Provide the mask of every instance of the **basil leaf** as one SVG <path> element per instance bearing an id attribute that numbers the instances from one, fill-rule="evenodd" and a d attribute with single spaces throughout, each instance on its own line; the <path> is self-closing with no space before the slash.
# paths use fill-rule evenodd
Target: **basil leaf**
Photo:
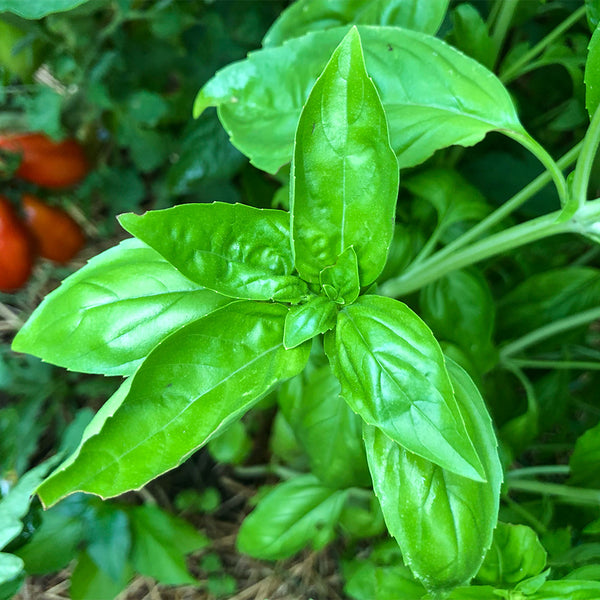
<path id="1" fill-rule="evenodd" d="M 323 269 L 319 275 L 319 279 L 322 289 L 329 298 L 331 300 L 338 304 L 350 304 L 355 301 L 360 292 L 360 285 L 357 258 L 354 248 L 351 246 L 340 254 L 335 265 Z"/>
<path id="2" fill-rule="evenodd" d="M 420 298 L 421 314 L 437 338 L 454 343 L 462 349 L 482 373 L 489 370 L 497 361 L 497 353 L 491 340 L 494 328 L 495 308 L 494 300 L 486 280 L 478 271 L 457 270 L 424 287 L 421 291 Z"/>
<path id="3" fill-rule="evenodd" d="M 376 296 L 361 296 L 356 302 L 339 312 L 335 332 L 326 335 L 325 350 L 342 387 L 342 394 L 351 407 L 369 424 L 375 426 L 396 442 L 415 454 L 460 475 L 478 480 L 485 479 L 485 473 L 461 415 L 439 345 L 423 321 L 405 305 L 392 299 Z"/>
<path id="4" fill-rule="evenodd" d="M 119 217 L 120 224 L 131 234 L 141 239 L 159 253 L 189 279 L 217 292 L 233 298 L 264 300 L 276 299 L 282 301 L 299 302 L 307 292 L 306 285 L 292 274 L 293 262 L 289 231 L 289 214 L 283 211 L 267 209 L 259 209 L 239 204 L 228 204 L 216 202 L 211 204 L 187 204 L 160 211 L 152 211 L 140 216 L 129 213 Z"/>
<path id="5" fill-rule="evenodd" d="M 396 538 L 406 563 L 429 590 L 447 590 L 467 582 L 476 574 L 490 545 L 497 520 L 502 470 L 491 420 L 479 392 L 467 374 L 452 361 L 447 362 L 460 411 L 481 458 L 487 482 L 483 483 L 452 473 L 409 451 L 390 439 L 381 429 L 365 424 L 363 429 L 368 460 L 375 491 L 379 499 L 389 532 Z"/>
<path id="6" fill-rule="evenodd" d="M 348 24 L 389 25 L 435 34 L 441 25 L 449 4 L 449 0 L 429 0 L 425 2 L 418 0 L 298 0 L 281 13 L 263 39 L 263 47 L 280 45 L 286 40 L 298 37 L 312 31 L 321 30 Z"/>
<path id="7" fill-rule="evenodd" d="M 524 134 L 509 93 L 500 81 L 482 65 L 436 38 L 420 33 L 394 27 L 359 26 L 367 71 L 375 83 L 387 116 L 392 146 L 398 156 L 400 169 L 424 162 L 437 150 L 455 144 L 469 146 L 479 142 L 489 131 L 498 130 Z M 300 114 L 314 82 L 347 29 L 343 27 L 309 33 L 278 46 L 250 53 L 247 59 L 232 64 L 218 72 L 200 91 L 195 101 L 194 112 L 196 117 L 209 106 L 218 106 L 219 117 L 231 140 L 258 168 L 274 173 L 291 159 L 295 132 Z"/>
<path id="8" fill-rule="evenodd" d="M 534 595 L 527 596 L 527 600 L 561 600 L 565 599 L 572 600 L 597 600 L 600 596 L 600 582 L 596 581 L 566 580 L 560 580 L 556 581 L 546 581 Z"/>
<path id="9" fill-rule="evenodd" d="M 13 342 L 13 350 L 33 354 L 48 362 L 76 371 L 109 375 L 131 375 L 143 359 L 160 341 L 182 326 L 229 303 L 231 299 L 200 287 L 185 277 L 155 251 L 142 242 L 130 239 L 90 260 L 87 265 L 66 279 L 60 287 L 47 296 L 18 333 Z M 66 339 L 69 343 L 56 343 Z"/>
<path id="10" fill-rule="evenodd" d="M 321 484 L 314 475 L 308 474 L 299 476 L 280 484 L 260 501 L 255 509 L 243 522 L 237 538 L 237 549 L 241 552 L 260 559 L 275 560 L 291 556 L 307 546 L 319 551 L 335 538 L 335 528 L 347 495 L 347 491 L 331 489 Z"/>
<path id="11" fill-rule="evenodd" d="M 286 317 L 284 333 L 284 343 L 286 348 L 293 348 L 314 337 L 331 329 L 335 326 L 337 313 L 336 306 L 332 301 L 322 296 L 313 296 L 305 303 L 291 307 Z"/>
<path id="12" fill-rule="evenodd" d="M 571 474 L 569 481 L 572 485 L 579 486 L 596 488 L 600 486 L 600 475 L 598 471 L 598 466 L 600 458 L 600 423 L 584 432 L 576 441 L 574 449 L 570 459 Z"/>
<path id="13" fill-rule="evenodd" d="M 477 580 L 482 583 L 492 584 L 498 587 L 503 583 L 513 584 L 541 573 L 546 565 L 546 553 L 535 532 L 530 528 L 524 525 L 515 525 L 499 522 L 494 533 L 492 544 L 476 576 Z"/>
<path id="14" fill-rule="evenodd" d="M 104 421 L 99 432 L 85 440 L 75 458 L 65 466 L 60 466 L 39 488 L 38 493 L 45 504 L 53 504 L 64 496 L 79 490 L 103 496 L 113 496 L 138 487 L 165 471 L 173 468 L 244 413 L 278 381 L 295 375 L 303 368 L 308 358 L 309 349 L 306 345 L 290 351 L 283 348 L 283 330 L 287 309 L 280 305 L 242 301 L 233 303 L 180 329 L 157 346 L 140 367 L 131 380 L 131 388 L 113 403 L 117 406 L 112 416 Z"/>
<path id="15" fill-rule="evenodd" d="M 376 89 L 366 73 L 358 30 L 354 27 L 339 45 L 312 90 L 300 117 L 295 140 L 291 182 L 292 232 L 296 268 L 304 280 L 319 283 L 319 273 L 325 268 L 335 264 L 340 256 L 352 245 L 357 258 L 361 286 L 371 284 L 383 269 L 393 234 L 396 200 L 398 192 L 398 168 L 396 159 L 390 146 L 385 113 L 381 105 Z"/>
<path id="16" fill-rule="evenodd" d="M 600 269 L 589 267 L 569 266 L 533 275 L 507 294 L 498 304 L 498 321 L 497 332 L 508 339 L 517 338 L 535 329 L 567 316 L 596 307 L 600 296 Z"/>
<path id="17" fill-rule="evenodd" d="M 600 104 L 600 26 L 597 26 L 594 32 L 589 45 L 585 69 L 586 101 L 586 107 L 591 119 Z"/>
<path id="18" fill-rule="evenodd" d="M 493 69 L 495 58 L 495 46 L 486 23 L 477 8 L 471 4 L 466 3 L 458 5 L 452 12 L 452 17 L 453 29 L 448 37 L 448 41 L 469 56 L 473 58 L 488 68 Z"/>
<path id="19" fill-rule="evenodd" d="M 310 470 L 325 484 L 331 487 L 340 488 L 356 486 L 368 486 L 370 482 L 361 433 L 362 420 L 353 412 L 340 395 L 340 384 L 327 364 L 309 373 L 305 372 L 282 386 L 278 399 L 282 414 L 292 428 L 297 439 L 309 458 Z"/>
<path id="20" fill-rule="evenodd" d="M 39 19 L 53 13 L 68 11 L 90 0 L 27 0 L 27 2 L 22 2 L 22 0 L 0 0 L 0 12 L 10 12 L 27 19 Z"/>

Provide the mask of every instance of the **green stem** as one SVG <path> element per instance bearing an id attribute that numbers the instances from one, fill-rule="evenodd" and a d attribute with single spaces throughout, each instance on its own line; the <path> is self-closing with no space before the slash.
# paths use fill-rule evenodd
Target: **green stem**
<path id="1" fill-rule="evenodd" d="M 539 476 L 554 475 L 560 475 L 565 476 L 570 474 L 570 465 L 542 465 L 544 466 L 526 467 L 512 470 L 506 473 L 506 480 Z"/>
<path id="2" fill-rule="evenodd" d="M 500 6 L 497 17 L 494 23 L 494 27 L 491 36 L 495 53 L 494 65 L 498 60 L 502 46 L 510 28 L 514 14 L 519 0 L 499 0 Z"/>
<path id="3" fill-rule="evenodd" d="M 506 485 L 508 489 L 512 490 L 552 496 L 569 504 L 580 505 L 591 505 L 598 506 L 600 503 L 600 490 L 574 487 L 561 484 L 528 480 L 523 480 L 516 478 L 512 478 L 506 480 Z"/>
<path id="4" fill-rule="evenodd" d="M 512 355 L 522 351 L 528 347 L 552 336 L 577 327 L 585 325 L 595 320 L 600 319 L 600 307 L 596 307 L 561 319 L 541 327 L 504 346 L 500 351 L 500 360 L 504 361 Z"/>
<path id="5" fill-rule="evenodd" d="M 433 232 L 423 247 L 419 252 L 411 264 L 411 266 L 416 266 L 420 264 L 424 261 L 431 255 L 435 248 L 439 240 L 440 236 L 442 232 L 442 228 L 438 225 Z"/>
<path id="6" fill-rule="evenodd" d="M 506 84 L 512 81 L 522 74 L 521 71 L 530 61 L 543 52 L 545 48 L 551 44 L 566 31 L 581 19 L 586 13 L 586 7 L 582 6 L 548 34 L 532 48 L 513 63 L 501 74 L 500 79 Z"/>
<path id="7" fill-rule="evenodd" d="M 542 535 L 548 532 L 548 528 L 529 511 L 513 500 L 509 496 L 505 496 L 503 500 L 510 508 L 513 511 L 521 517 L 525 521 L 540 535 Z"/>
<path id="8" fill-rule="evenodd" d="M 558 211 L 517 225 L 479 241 L 442 259 L 436 259 L 436 255 L 419 265 L 417 269 L 409 269 L 397 277 L 389 280 L 382 284 L 379 290 L 380 294 L 394 297 L 408 294 L 417 290 L 427 284 L 440 278 L 450 272 L 478 262 L 495 255 L 527 244 L 549 236 L 574 230 L 572 221 L 556 222 L 562 211 Z"/>
<path id="9" fill-rule="evenodd" d="M 542 146 L 528 134 L 525 131 L 521 132 L 507 130 L 502 132 L 519 143 L 537 157 L 538 159 L 546 168 L 554 182 L 562 206 L 566 205 L 569 198 L 568 190 L 565 178 L 558 164 Z"/>
<path id="10" fill-rule="evenodd" d="M 554 369 L 565 370 L 569 369 L 580 370 L 600 370 L 600 362 L 584 361 L 561 361 L 539 360 L 517 359 L 510 359 L 510 364 L 514 365 L 520 368 L 529 369 Z"/>
<path id="11" fill-rule="evenodd" d="M 594 114 L 589 127 L 584 138 L 580 154 L 576 164 L 571 188 L 572 192 L 572 197 L 580 208 L 586 202 L 590 176 L 600 141 L 600 110 L 597 109 Z"/>
<path id="12" fill-rule="evenodd" d="M 453 252 L 467 243 L 478 238 L 484 233 L 506 218 L 547 185 L 552 180 L 549 171 L 545 171 L 492 213 L 462 235 L 435 254 L 435 259 L 440 259 Z M 557 161 L 557 164 L 561 170 L 567 167 L 576 160 L 583 143 L 579 143 L 570 150 Z"/>

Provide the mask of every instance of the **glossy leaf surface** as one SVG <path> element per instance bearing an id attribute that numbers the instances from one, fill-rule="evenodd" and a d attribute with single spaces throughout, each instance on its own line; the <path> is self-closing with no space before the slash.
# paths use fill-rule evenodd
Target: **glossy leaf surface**
<path id="1" fill-rule="evenodd" d="M 591 120 L 600 103 L 600 26 L 597 26 L 589 44 L 588 57 L 586 62 L 585 73 L 586 97 L 586 106 Z"/>
<path id="2" fill-rule="evenodd" d="M 27 0 L 27 3 L 20 0 L 0 0 L 0 12 L 11 12 L 21 17 L 28 19 L 39 19 L 49 14 L 58 12 L 67 11 L 88 1 L 89 0 Z"/>
<path id="3" fill-rule="evenodd" d="M 483 464 L 487 482 L 477 482 L 447 471 L 399 446 L 379 429 L 365 424 L 364 435 L 367 454 L 375 491 L 380 501 L 388 529 L 398 542 L 406 563 L 427 588 L 434 590 L 447 590 L 467 582 L 476 574 L 490 545 L 497 518 L 502 471 L 492 424 L 484 403 L 475 385 L 461 368 L 449 361 L 448 367 L 461 413 L 478 451 Z"/>
<path id="4" fill-rule="evenodd" d="M 250 302 L 236 302 L 182 328 L 157 346 L 131 379 L 131 388 L 115 400 L 116 410 L 100 426 L 100 431 L 85 440 L 74 460 L 61 467 L 43 483 L 37 492 L 47 506 L 78 489 L 103 496 L 111 496 L 136 488 L 165 471 L 173 468 L 222 429 L 249 409 L 278 380 L 293 376 L 302 369 L 308 358 L 308 349 L 304 346 L 286 351 L 283 346 L 283 330 L 287 309 L 281 305 Z"/>
<path id="5" fill-rule="evenodd" d="M 299 476 L 280 484 L 263 498 L 251 514 L 244 520 L 238 534 L 237 543 L 238 550 L 253 557 L 268 560 L 275 560 L 291 556 L 308 545 L 315 550 L 321 549 L 335 537 L 334 530 L 348 492 L 325 487 L 314 475 L 308 474 Z"/>
<path id="6" fill-rule="evenodd" d="M 492 544 L 477 575 L 477 581 L 484 583 L 492 584 L 499 587 L 503 584 L 514 584 L 525 579 L 539 574 L 544 568 L 546 564 L 546 553 L 535 532 L 530 528 L 524 525 L 515 525 L 499 522 L 495 530 Z"/>
<path id="7" fill-rule="evenodd" d="M 323 296 L 312 296 L 308 302 L 291 307 L 286 318 L 284 334 L 284 343 L 286 348 L 293 348 L 302 343 L 312 338 L 333 328 L 336 322 L 337 311 L 335 303 Z"/>
<path id="8" fill-rule="evenodd" d="M 298 441 L 308 456 L 311 471 L 326 485 L 337 488 L 356 486 L 368 486 L 370 481 L 362 439 L 362 419 L 353 412 L 340 395 L 340 385 L 329 366 L 325 365 L 309 373 L 305 372 L 283 385 L 279 394 L 279 405 L 286 421 L 290 424 Z"/>
<path id="9" fill-rule="evenodd" d="M 365 422 L 378 428 L 393 440 L 412 452 L 449 470 L 476 479 L 483 479 L 485 475 L 456 400 L 440 347 L 423 321 L 405 305 L 392 299 L 376 296 L 361 296 L 356 302 L 339 312 L 335 332 L 327 335 L 325 349 L 342 387 L 342 394 L 353 410 L 362 416 Z"/>
<path id="10" fill-rule="evenodd" d="M 383 269 L 393 234 L 395 207 L 398 190 L 398 168 L 394 153 L 390 147 L 386 117 L 377 92 L 365 69 L 360 38 L 355 28 L 344 38 L 314 86 L 301 115 L 296 134 L 292 167 L 291 194 L 292 232 L 296 268 L 304 280 L 317 283 L 322 270 L 335 264 L 352 245 L 356 255 L 361 286 L 371 284 Z"/>
<path id="11" fill-rule="evenodd" d="M 263 41 L 263 46 L 277 46 L 289 39 L 299 37 L 307 33 L 349 24 L 384 25 L 402 27 L 431 34 L 435 34 L 441 24 L 449 4 L 449 0 L 429 0 L 425 3 L 417 0 L 298 0 L 286 9 L 278 18 L 268 31 Z"/>
<path id="12" fill-rule="evenodd" d="M 59 288 L 47 296 L 15 337 L 13 347 L 14 351 L 31 353 L 48 362 L 76 371 L 109 375 L 131 375 L 143 359 L 160 341 L 182 326 L 229 303 L 231 299 L 199 286 L 185 277 L 159 254 L 141 241 L 130 239 L 92 259 L 87 265 L 65 280 Z M 62 344 L 55 340 L 66 340 Z"/>
<path id="13" fill-rule="evenodd" d="M 142 240 L 158 252 L 185 276 L 205 287 L 234 298 L 261 300 L 273 299 L 296 302 L 300 300 L 306 292 L 306 285 L 292 274 L 293 264 L 289 233 L 289 214 L 283 211 L 267 209 L 258 209 L 240 204 L 228 204 L 216 202 L 211 204 L 187 204 L 160 211 L 150 211 L 141 216 L 130 214 L 120 215 L 120 223 L 130 233 Z"/>
<path id="14" fill-rule="evenodd" d="M 453 144 L 474 145 L 492 130 L 523 131 L 508 93 L 499 80 L 483 66 L 436 38 L 420 33 L 393 27 L 359 26 L 367 71 L 375 82 L 387 115 L 391 141 L 402 168 L 419 164 L 439 149 Z M 311 33 L 289 41 L 276 48 L 267 48 L 250 54 L 246 60 L 231 64 L 217 73 L 201 90 L 196 100 L 194 110 L 196 117 L 208 106 L 219 106 L 219 116 L 233 143 L 259 168 L 274 173 L 291 159 L 294 136 L 300 113 L 314 82 L 347 29 L 343 27 Z"/>

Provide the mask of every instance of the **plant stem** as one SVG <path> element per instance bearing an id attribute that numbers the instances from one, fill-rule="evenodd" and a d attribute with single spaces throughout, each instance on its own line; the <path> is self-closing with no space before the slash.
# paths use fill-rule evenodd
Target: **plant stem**
<path id="1" fill-rule="evenodd" d="M 600 319 L 600 307 L 596 307 L 576 314 L 568 316 L 539 328 L 504 346 L 500 351 L 500 360 L 504 361 L 510 356 L 519 352 L 534 344 L 547 338 L 567 330 L 587 324 L 597 319 Z"/>
<path id="2" fill-rule="evenodd" d="M 590 176 L 597 151 L 600 144 L 600 110 L 597 109 L 595 112 L 583 141 L 581 151 L 575 167 L 571 189 L 572 193 L 572 197 L 579 207 L 586 203 Z"/>
<path id="3" fill-rule="evenodd" d="M 558 369 L 565 370 L 569 369 L 582 370 L 600 370 L 600 362 L 584 361 L 561 361 L 539 360 L 517 359 L 510 359 L 510 364 L 520 368 L 531 369 Z"/>
<path id="4" fill-rule="evenodd" d="M 566 180 L 558 164 L 543 147 L 526 132 L 519 132 L 508 130 L 502 132 L 519 143 L 537 157 L 538 159 L 546 168 L 553 180 L 561 202 L 561 206 L 565 206 L 568 202 L 569 196 Z"/>
<path id="5" fill-rule="evenodd" d="M 435 255 L 435 259 L 440 259 L 475 239 L 479 237 L 488 230 L 503 220 L 548 184 L 552 180 L 549 171 L 545 171 L 535 179 L 492 213 L 462 235 L 439 251 Z M 556 164 L 563 170 L 576 160 L 582 145 L 580 142 L 559 159 Z"/>
<path id="6" fill-rule="evenodd" d="M 546 526 L 529 511 L 513 500 L 508 496 L 503 497 L 503 501 L 507 503 L 511 510 L 518 514 L 524 520 L 528 522 L 533 529 L 540 535 L 547 533 L 548 529 Z"/>
<path id="7" fill-rule="evenodd" d="M 519 0 L 499 0 L 499 10 L 494 23 L 494 27 L 491 33 L 491 37 L 494 47 L 495 55 L 494 64 L 496 64 L 498 60 L 502 46 L 512 23 L 513 16 Z"/>
<path id="8" fill-rule="evenodd" d="M 570 465 L 542 465 L 544 466 L 526 467 L 512 470 L 506 473 L 506 479 L 518 479 L 524 477 L 533 477 L 541 475 L 563 475 L 565 476 L 570 474 Z"/>
<path id="9" fill-rule="evenodd" d="M 561 23 L 532 48 L 524 54 L 508 67 L 500 76 L 501 81 L 506 84 L 518 77 L 525 66 L 561 35 L 581 19 L 586 13 L 586 7 L 582 6 Z"/>
<path id="10" fill-rule="evenodd" d="M 598 506 L 600 503 L 600 490 L 574 487 L 561 484 L 528 480 L 523 480 L 516 478 L 512 478 L 506 480 L 507 489 L 552 496 L 569 504 L 580 505 L 591 505 Z"/>
<path id="11" fill-rule="evenodd" d="M 441 277 L 452 271 L 475 263 L 495 255 L 552 235 L 573 231 L 573 225 L 571 221 L 563 222 L 557 222 L 557 218 L 562 211 L 558 211 L 517 225 L 479 241 L 444 258 L 438 260 L 435 255 L 429 260 L 422 263 L 415 269 L 409 269 L 397 277 L 389 280 L 382 284 L 379 290 L 380 294 L 393 297 L 408 294 Z"/>

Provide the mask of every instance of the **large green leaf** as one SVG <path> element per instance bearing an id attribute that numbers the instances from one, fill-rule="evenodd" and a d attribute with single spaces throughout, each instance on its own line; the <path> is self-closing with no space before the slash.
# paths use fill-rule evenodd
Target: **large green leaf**
<path id="1" fill-rule="evenodd" d="M 478 454 L 468 433 L 447 372 L 442 352 L 431 332 L 420 318 L 405 305 L 393 299 L 376 296 L 362 296 L 356 302 L 339 312 L 335 333 L 327 334 L 325 349 L 342 387 L 342 394 L 353 410 L 362 416 L 366 423 L 375 426 L 396 442 L 415 454 L 456 473 L 479 480 L 486 478 Z"/>
<path id="2" fill-rule="evenodd" d="M 289 231 L 289 213 L 279 210 L 259 209 L 244 205 L 215 202 L 210 204 L 187 204 L 160 211 L 150 211 L 141 216 L 130 213 L 120 216 L 119 221 L 124 228 L 156 250 L 185 276 L 209 289 L 234 298 L 265 300 L 299 301 L 307 291 L 304 283 L 292 274 L 293 262 Z"/>
<path id="3" fill-rule="evenodd" d="M 185 277 L 159 254 L 141 241 L 130 239 L 96 257 L 84 267 L 64 281 L 60 287 L 46 297 L 15 337 L 12 349 L 33 354 L 48 362 L 76 371 L 109 375 L 131 375 L 143 359 L 162 339 L 185 324 L 199 318 L 228 303 L 231 299 L 200 287 Z"/>
<path id="4" fill-rule="evenodd" d="M 586 107 L 591 119 L 600 104 L 600 24 L 596 29 L 590 41 L 588 55 L 586 63 L 585 72 L 586 98 Z"/>
<path id="5" fill-rule="evenodd" d="M 350 408 L 340 395 L 340 384 L 327 364 L 309 373 L 305 372 L 296 377 L 302 381 L 291 380 L 283 386 L 279 394 L 279 404 L 286 421 L 292 428 L 296 437 L 309 458 L 310 470 L 326 485 L 338 488 L 357 486 L 366 486 L 370 483 L 361 433 L 361 419 Z"/>
<path id="6" fill-rule="evenodd" d="M 469 581 L 477 572 L 490 545 L 497 520 L 502 469 L 498 456 L 496 440 L 490 418 L 483 401 L 475 385 L 465 371 L 449 360 L 448 367 L 462 416 L 479 452 L 487 482 L 479 482 L 454 474 L 410 452 L 393 441 L 379 429 L 365 424 L 364 435 L 367 454 L 375 491 L 380 501 L 388 529 L 398 542 L 406 563 L 428 589 L 446 590 Z"/>
<path id="7" fill-rule="evenodd" d="M 0 12 L 11 12 L 27 19 L 39 19 L 51 13 L 61 12 L 70 10 L 88 1 L 89 0 L 0 0 Z"/>
<path id="8" fill-rule="evenodd" d="M 504 130 L 522 134 L 523 130 L 508 92 L 497 78 L 483 66 L 438 39 L 421 33 L 393 27 L 359 26 L 367 71 L 375 82 L 387 115 L 391 141 L 402 168 L 419 164 L 439 149 L 453 144 L 472 145 L 481 140 L 489 130 Z M 195 102 L 194 113 L 197 117 L 207 106 L 218 106 L 219 116 L 233 143 L 259 168 L 274 173 L 291 159 L 295 131 L 302 108 L 316 79 L 348 28 L 344 27 L 310 33 L 275 48 L 268 48 L 249 54 L 247 59 L 230 65 L 220 71 L 202 88 Z"/>
<path id="9" fill-rule="evenodd" d="M 386 117 L 376 90 L 365 69 L 360 38 L 354 27 L 338 47 L 313 88 L 301 115 L 296 134 L 292 166 L 291 191 L 292 232 L 296 267 L 304 280 L 317 283 L 322 270 L 335 264 L 340 256 L 352 246 L 356 255 L 361 286 L 371 284 L 383 269 L 393 234 L 395 207 L 398 190 L 398 167 L 394 152 L 390 147 Z"/>
<path id="10" fill-rule="evenodd" d="M 503 584 L 514 584 L 527 578 L 538 575 L 544 568 L 546 564 L 546 553 L 535 532 L 530 528 L 524 525 L 516 525 L 499 522 L 494 533 L 492 544 L 477 574 L 477 580 L 482 583 L 492 584 L 499 588 Z"/>
<path id="11" fill-rule="evenodd" d="M 298 37 L 312 31 L 327 29 L 347 24 L 386 25 L 395 26 L 435 34 L 441 25 L 449 4 L 449 0 L 428 0 L 424 2 L 420 0 L 298 0 L 283 11 L 264 37 L 263 46 L 277 46 L 289 39 Z"/>
<path id="12" fill-rule="evenodd" d="M 310 546 L 315 550 L 320 550 L 335 537 L 335 528 L 348 492 L 325 487 L 314 475 L 308 474 L 299 476 L 280 484 L 272 491 L 261 499 L 254 511 L 244 520 L 238 534 L 237 543 L 238 550 L 253 557 L 269 560 L 275 560 L 291 556 L 306 546 Z"/>
<path id="13" fill-rule="evenodd" d="M 289 351 L 283 347 L 283 330 L 287 309 L 279 304 L 248 302 L 235 302 L 180 329 L 158 345 L 127 383 L 130 389 L 116 395 L 111 407 L 104 416 L 105 420 L 89 424 L 100 430 L 96 434 L 91 430 L 74 458 L 58 468 L 37 490 L 45 505 L 54 503 L 64 496 L 79 490 L 103 496 L 113 496 L 142 485 L 159 474 L 176 466 L 235 419 L 240 417 L 278 381 L 297 374 L 307 361 L 309 348 L 305 345 Z"/>

